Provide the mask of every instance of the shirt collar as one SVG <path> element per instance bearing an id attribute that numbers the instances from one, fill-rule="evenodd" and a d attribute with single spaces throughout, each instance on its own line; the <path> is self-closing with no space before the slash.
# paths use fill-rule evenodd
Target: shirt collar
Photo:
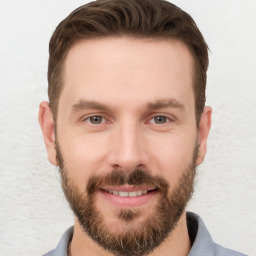
<path id="1" fill-rule="evenodd" d="M 189 256 L 193 256 L 204 255 L 204 253 L 207 253 L 207 256 L 214 256 L 215 254 L 214 246 L 215 246 L 211 236 L 208 231 L 204 223 L 200 217 L 196 214 L 191 212 L 186 212 L 188 230 L 191 242 L 192 242 L 192 247 L 188 255 Z"/>
<path id="2" fill-rule="evenodd" d="M 192 245 L 192 247 L 188 255 L 189 256 L 216 256 L 218 251 L 218 255 L 227 256 L 227 255 L 238 256 L 246 256 L 243 254 L 241 254 L 232 250 L 226 249 L 214 243 L 211 236 L 208 231 L 202 219 L 196 214 L 191 212 L 187 212 L 186 214 L 188 231 Z M 70 227 L 63 235 L 56 249 L 44 255 L 45 256 L 68 256 L 67 254 L 69 242 L 71 241 L 73 234 L 73 227 Z"/>

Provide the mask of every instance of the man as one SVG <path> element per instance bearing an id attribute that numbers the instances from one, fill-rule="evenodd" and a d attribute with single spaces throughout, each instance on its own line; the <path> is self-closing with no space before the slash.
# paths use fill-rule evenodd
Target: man
<path id="1" fill-rule="evenodd" d="M 39 118 L 50 162 L 59 167 L 64 193 L 75 215 L 74 227 L 68 228 L 56 249 L 46 254 L 47 256 L 110 255 L 131 256 L 144 255 L 177 256 L 214 255 L 237 256 L 243 254 L 221 247 L 213 242 L 203 222 L 198 215 L 184 212 L 193 191 L 193 183 L 197 166 L 203 162 L 206 151 L 207 139 L 211 124 L 211 107 L 205 107 L 206 72 L 208 65 L 208 56 L 207 45 L 191 17 L 179 8 L 163 0 L 99 0 L 78 8 L 59 24 L 50 41 L 50 52 L 48 72 L 49 90 L 49 103 L 43 101 L 40 106 Z"/>

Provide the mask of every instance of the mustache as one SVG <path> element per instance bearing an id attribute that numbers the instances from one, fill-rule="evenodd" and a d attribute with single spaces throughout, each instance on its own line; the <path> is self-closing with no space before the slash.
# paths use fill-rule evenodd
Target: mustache
<path id="1" fill-rule="evenodd" d="M 89 196 L 91 196 L 98 191 L 101 187 L 106 186 L 119 186 L 127 184 L 130 185 L 148 185 L 156 187 L 163 195 L 167 195 L 167 192 L 169 188 L 169 185 L 167 181 L 162 177 L 158 175 L 159 176 L 153 176 L 148 170 L 140 169 L 136 169 L 131 172 L 129 172 L 122 170 L 114 170 L 104 175 L 95 175 L 91 177 L 90 178 L 87 184 L 87 192 Z"/>

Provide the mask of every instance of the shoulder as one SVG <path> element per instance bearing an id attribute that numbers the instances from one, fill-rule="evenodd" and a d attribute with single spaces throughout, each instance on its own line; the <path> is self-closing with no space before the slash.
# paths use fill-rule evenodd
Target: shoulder
<path id="1" fill-rule="evenodd" d="M 43 255 L 44 256 L 67 256 L 67 251 L 68 245 L 72 238 L 73 234 L 73 225 L 72 227 L 68 228 L 63 235 L 59 243 L 55 249 Z"/>
<path id="2" fill-rule="evenodd" d="M 244 254 L 239 252 L 226 248 L 223 247 L 215 243 L 215 246 L 216 256 L 247 256 Z"/>
<path id="3" fill-rule="evenodd" d="M 192 242 L 192 247 L 190 252 L 188 256 L 206 256 L 204 255 L 211 256 L 246 256 L 246 255 L 235 251 L 230 249 L 225 248 L 220 245 L 219 245 L 212 240 L 212 238 L 203 221 L 197 214 L 191 212 L 187 212 L 187 225 L 190 238 Z"/>

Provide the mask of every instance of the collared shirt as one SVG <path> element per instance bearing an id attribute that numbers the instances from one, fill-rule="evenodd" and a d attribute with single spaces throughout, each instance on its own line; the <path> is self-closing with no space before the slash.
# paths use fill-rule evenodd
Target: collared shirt
<path id="1" fill-rule="evenodd" d="M 188 211 L 186 215 L 187 219 L 187 223 L 190 239 L 192 243 L 192 247 L 188 255 L 189 256 L 245 256 L 247 255 L 228 249 L 223 247 L 215 243 L 212 239 L 204 223 L 200 217 L 196 214 Z M 44 255 L 45 256 L 68 256 L 67 252 L 69 243 L 71 241 L 73 234 L 73 227 L 70 227 L 64 234 L 61 239 L 58 245 L 55 249 Z"/>

